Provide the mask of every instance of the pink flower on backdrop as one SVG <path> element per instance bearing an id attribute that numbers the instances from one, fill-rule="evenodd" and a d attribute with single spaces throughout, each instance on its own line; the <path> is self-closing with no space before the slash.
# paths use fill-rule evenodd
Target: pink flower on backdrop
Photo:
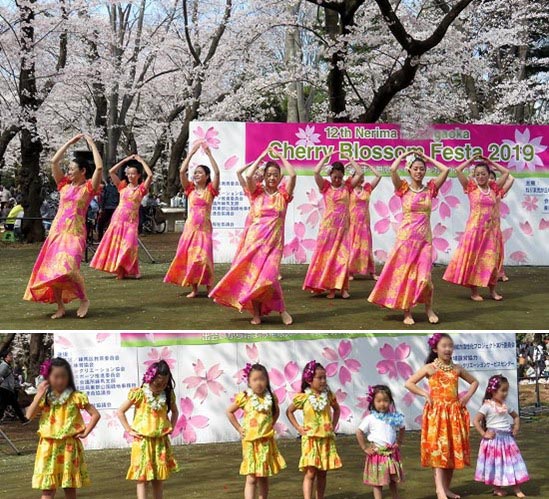
<path id="1" fill-rule="evenodd" d="M 198 415 L 193 415 L 194 405 L 190 397 L 180 398 L 180 416 L 173 431 L 172 436 L 175 437 L 181 434 L 184 443 L 189 444 L 195 443 L 197 439 L 196 429 L 201 429 L 206 428 L 209 424 L 209 417 Z"/>
<path id="2" fill-rule="evenodd" d="M 102 343 L 103 342 L 107 339 L 112 336 L 112 333 L 97 333 L 96 336 L 96 340 L 98 343 Z"/>
<path id="3" fill-rule="evenodd" d="M 349 357 L 352 351 L 352 343 L 348 340 L 340 340 L 337 351 L 329 347 L 324 347 L 322 354 L 323 357 L 330 361 L 325 367 L 327 376 L 332 377 L 339 373 L 339 382 L 343 385 L 351 381 L 351 372 L 359 372 L 361 364 L 358 360 L 350 358 Z"/>
<path id="4" fill-rule="evenodd" d="M 294 225 L 294 232 L 295 236 L 289 243 L 284 246 L 283 256 L 287 257 L 294 254 L 297 263 L 306 263 L 307 255 L 307 251 L 313 251 L 316 244 L 316 239 L 305 239 L 306 228 L 304 223 L 300 222 L 296 222 Z"/>
<path id="5" fill-rule="evenodd" d="M 233 231 L 229 231 L 228 234 L 229 243 L 232 245 L 238 245 L 240 242 L 241 236 L 243 232 L 244 231 L 240 229 L 236 229 Z"/>
<path id="6" fill-rule="evenodd" d="M 450 217 L 451 213 L 451 210 L 459 206 L 460 202 L 459 198 L 455 196 L 450 194 L 453 186 L 453 179 L 448 179 L 441 187 L 439 191 L 439 197 L 433 199 L 433 205 L 432 210 L 434 211 L 438 209 L 441 219 L 443 220 Z"/>
<path id="7" fill-rule="evenodd" d="M 505 202 L 501 201 L 500 202 L 500 216 L 501 218 L 505 218 L 510 214 L 510 210 L 508 206 Z"/>
<path id="8" fill-rule="evenodd" d="M 298 128 L 298 132 L 295 134 L 298 139 L 300 139 L 296 141 L 296 146 L 311 146 L 320 143 L 320 134 L 315 132 L 315 126 L 306 125 L 305 129 L 301 128 Z"/>
<path id="9" fill-rule="evenodd" d="M 334 394 L 337 401 L 340 407 L 340 421 L 345 421 L 350 422 L 353 416 L 352 411 L 348 406 L 343 403 L 347 400 L 348 394 L 339 388 Z"/>
<path id="10" fill-rule="evenodd" d="M 308 203 L 303 204 L 298 206 L 297 208 L 301 216 L 303 217 L 307 216 L 305 223 L 311 227 L 315 227 L 318 225 L 323 213 L 324 209 L 324 204 L 323 199 L 318 190 L 314 188 L 306 192 Z"/>
<path id="11" fill-rule="evenodd" d="M 523 251 L 516 251 L 510 254 L 510 258 L 513 262 L 518 263 L 526 263 L 528 260 L 527 254 Z"/>
<path id="12" fill-rule="evenodd" d="M 411 350 L 409 345 L 405 343 L 401 343 L 395 348 L 386 342 L 383 347 L 379 350 L 383 360 L 381 360 L 376 364 L 376 368 L 379 374 L 383 375 L 387 375 L 389 379 L 397 379 L 401 378 L 407 380 L 413 373 L 411 366 L 405 361 L 410 355 Z"/>
<path id="13" fill-rule="evenodd" d="M 433 236 L 432 240 L 433 248 L 432 257 L 434 263 L 438 257 L 438 252 L 448 253 L 449 249 L 449 244 L 447 240 L 442 237 L 448 228 L 439 222 L 435 226 L 432 232 Z"/>
<path id="14" fill-rule="evenodd" d="M 502 234 L 503 242 L 505 243 L 509 241 L 513 232 L 513 228 L 512 227 L 502 230 Z"/>
<path id="15" fill-rule="evenodd" d="M 107 427 L 112 428 L 118 427 L 120 426 L 121 428 L 121 424 L 118 418 L 116 409 L 115 410 L 107 412 L 107 413 L 102 415 L 102 416 L 106 421 Z"/>
<path id="16" fill-rule="evenodd" d="M 402 401 L 406 407 L 410 407 L 416 399 L 417 398 L 423 401 L 424 401 L 424 398 L 416 395 L 409 391 L 408 390 L 404 396 L 403 395 Z M 427 384 L 423 382 L 422 382 L 420 386 L 420 388 L 421 388 L 427 392 L 429 392 L 429 388 Z"/>
<path id="17" fill-rule="evenodd" d="M 548 221 L 543 218 L 540 221 L 539 226 L 539 230 L 545 230 L 549 228 L 549 221 Z"/>
<path id="18" fill-rule="evenodd" d="M 220 242 L 218 238 L 219 235 L 217 231 L 214 230 L 212 233 L 212 243 L 213 251 L 217 251 L 221 243 Z"/>
<path id="19" fill-rule="evenodd" d="M 414 420 L 414 422 L 420 426 L 421 428 L 422 424 L 422 420 L 423 418 L 422 414 L 418 415 Z"/>
<path id="20" fill-rule="evenodd" d="M 508 145 L 512 151 L 518 148 L 521 149 L 528 145 L 534 152 L 531 159 L 528 161 L 522 156 L 517 156 L 515 152 L 508 163 L 508 168 L 516 168 L 516 171 L 521 171 L 526 170 L 535 171 L 537 166 L 543 166 L 543 161 L 540 154 L 546 150 L 548 147 L 542 144 L 543 136 L 532 138 L 530 130 L 526 127 L 522 133 L 517 127 L 514 136 L 514 141 L 509 139 L 504 139 L 503 143 Z"/>
<path id="21" fill-rule="evenodd" d="M 193 397 L 201 403 L 207 398 L 209 392 L 211 392 L 215 395 L 218 396 L 225 391 L 220 383 L 215 380 L 222 375 L 224 371 L 219 368 L 219 364 L 214 365 L 207 370 L 200 358 L 193 365 L 193 367 L 196 375 L 188 377 L 182 380 L 186 385 L 187 390 L 197 388 Z"/>
<path id="22" fill-rule="evenodd" d="M 244 415 L 244 411 L 243 410 L 239 408 L 234 414 L 237 419 L 241 419 Z M 236 398 L 236 395 L 232 395 L 234 396 L 230 397 L 230 402 L 233 404 Z"/>
<path id="23" fill-rule="evenodd" d="M 54 335 L 54 342 L 58 345 L 64 348 L 73 348 L 73 345 L 71 341 L 64 336 L 60 335 Z"/>
<path id="24" fill-rule="evenodd" d="M 279 421 L 280 422 L 275 423 L 274 428 L 275 431 L 278 436 L 284 437 L 289 435 L 289 430 L 288 426 L 284 423 Z"/>
<path id="25" fill-rule="evenodd" d="M 144 363 L 147 368 L 154 363 L 163 360 L 168 364 L 170 370 L 174 369 L 176 364 L 176 359 L 172 357 L 172 352 L 169 347 L 165 347 L 160 350 L 152 348 L 147 355 L 148 359 Z"/>
<path id="26" fill-rule="evenodd" d="M 96 434 L 97 427 L 85 438 L 80 438 L 81 441 L 85 444 L 93 440 Z M 87 426 L 91 419 L 91 417 L 87 412 L 83 411 L 82 412 L 82 417 L 85 425 Z"/>
<path id="27" fill-rule="evenodd" d="M 521 204 L 522 204 L 523 208 L 530 212 L 530 211 L 534 211 L 537 210 L 538 206 L 538 201 L 537 197 L 533 196 L 524 196 L 524 198 Z"/>
<path id="28" fill-rule="evenodd" d="M 237 164 L 239 160 L 238 156 L 234 155 L 233 155 L 226 160 L 224 164 L 224 168 L 226 171 L 230 170 Z"/>
<path id="29" fill-rule="evenodd" d="M 376 260 L 382 263 L 385 263 L 387 259 L 388 255 L 388 253 L 384 250 L 374 250 L 374 256 Z"/>
<path id="30" fill-rule="evenodd" d="M 357 397 L 358 402 L 356 405 L 358 408 L 363 409 L 363 413 L 361 417 L 363 418 L 367 415 L 369 414 L 369 404 L 368 395 L 364 395 L 366 396 L 361 396 Z"/>
<path id="31" fill-rule="evenodd" d="M 524 234 L 528 236 L 532 236 L 533 234 L 533 229 L 529 222 L 527 221 L 523 222 L 519 222 L 520 229 L 521 229 Z"/>
<path id="32" fill-rule="evenodd" d="M 246 345 L 245 348 L 247 356 L 247 360 L 252 364 L 257 363 L 259 358 L 259 351 L 257 346 L 255 343 L 251 345 Z M 243 365 L 233 376 L 237 384 L 244 383 L 246 382 L 242 378 L 243 374 L 243 370 L 245 366 Z"/>
<path id="33" fill-rule="evenodd" d="M 464 233 L 463 231 L 456 231 L 455 234 L 454 240 L 458 242 L 459 243 Z"/>
<path id="34" fill-rule="evenodd" d="M 278 400 L 279 404 L 282 404 L 287 398 L 290 402 L 293 397 L 293 395 L 301 390 L 301 384 L 300 369 L 295 361 L 290 361 L 284 366 L 283 371 L 273 368 L 269 371 L 269 376 L 273 390 Z"/>
<path id="35" fill-rule="evenodd" d="M 219 134 L 217 130 L 212 126 L 205 130 L 200 126 L 193 131 L 194 138 L 191 146 L 193 146 L 198 142 L 204 141 L 211 149 L 215 149 L 219 148 L 220 140 L 217 138 Z"/>
<path id="36" fill-rule="evenodd" d="M 398 196 L 394 195 L 389 199 L 388 204 L 381 200 L 376 201 L 374 204 L 374 209 L 381 218 L 374 225 L 375 232 L 379 234 L 385 234 L 391 226 L 395 232 L 403 218 L 401 202 Z"/>

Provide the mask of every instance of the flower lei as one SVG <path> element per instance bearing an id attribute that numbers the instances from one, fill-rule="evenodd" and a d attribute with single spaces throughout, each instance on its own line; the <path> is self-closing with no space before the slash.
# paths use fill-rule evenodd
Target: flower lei
<path id="1" fill-rule="evenodd" d="M 305 394 L 307 394 L 309 402 L 313 408 L 315 412 L 322 412 L 327 406 L 329 402 L 328 397 L 328 391 L 324 390 L 320 395 L 316 395 L 310 388 L 305 388 Z"/>
<path id="2" fill-rule="evenodd" d="M 264 412 L 266 413 L 270 411 L 273 403 L 273 398 L 269 392 L 265 392 L 263 398 L 263 402 L 261 402 L 258 395 L 250 389 L 247 389 L 246 392 L 251 401 L 252 406 L 256 411 L 260 412 Z"/>
<path id="3" fill-rule="evenodd" d="M 70 388 L 66 388 L 58 397 L 55 393 L 51 392 L 47 395 L 48 400 L 51 405 L 58 406 L 65 404 L 68 399 L 72 393 L 74 391 Z"/>
<path id="4" fill-rule="evenodd" d="M 484 401 L 486 403 L 494 409 L 497 414 L 506 414 L 510 411 L 509 410 L 506 404 L 504 403 L 499 404 L 494 401 L 489 399 Z"/>
<path id="5" fill-rule="evenodd" d="M 162 409 L 166 404 L 166 395 L 164 391 L 157 395 L 153 393 L 148 383 L 144 383 L 142 387 L 143 392 L 148 403 L 153 410 L 157 411 Z"/>
<path id="6" fill-rule="evenodd" d="M 375 410 L 372 410 L 370 413 L 376 418 L 389 425 L 395 428 L 401 428 L 404 423 L 404 416 L 402 413 L 394 411 L 386 412 L 382 413 Z"/>
<path id="7" fill-rule="evenodd" d="M 428 340 L 428 344 L 432 350 L 433 349 L 434 349 L 440 340 L 442 336 L 442 334 L 440 333 L 434 333 Z"/>

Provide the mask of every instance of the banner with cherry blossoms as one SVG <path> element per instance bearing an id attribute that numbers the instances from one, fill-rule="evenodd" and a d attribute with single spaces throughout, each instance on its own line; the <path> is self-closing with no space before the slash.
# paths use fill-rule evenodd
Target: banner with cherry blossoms
<path id="1" fill-rule="evenodd" d="M 66 358 L 73 367 L 77 387 L 88 394 L 91 402 L 101 411 L 102 419 L 85 441 L 86 448 L 108 448 L 128 446 L 131 440 L 118 421 L 115 411 L 125 399 L 130 388 L 138 386 L 144 373 L 150 364 L 161 359 L 169 364 L 175 380 L 179 418 L 173 433 L 173 441 L 175 445 L 238 440 L 238 436 L 227 420 L 225 410 L 237 393 L 246 387 L 240 376 L 246 363 L 260 362 L 267 367 L 272 388 L 280 402 L 282 415 L 275 428 L 280 438 L 293 438 L 297 435 L 285 417 L 285 410 L 300 387 L 302 368 L 313 358 L 325 366 L 330 388 L 334 392 L 341 407 L 341 417 L 337 433 L 352 434 L 367 411 L 368 386 L 380 383 L 388 385 L 393 392 L 397 408 L 405 414 L 407 429 L 419 429 L 424 400 L 409 393 L 403 386 L 406 379 L 422 365 L 428 352 L 427 334 L 360 333 L 353 330 L 346 334 L 277 334 L 276 338 L 268 333 L 247 338 L 219 332 L 213 337 L 204 332 L 172 333 L 133 332 L 129 333 L 87 331 L 74 335 L 54 333 L 54 354 Z M 515 335 L 511 333 L 475 333 L 454 333 L 454 361 L 468 369 L 480 382 L 480 388 L 468 407 L 473 412 L 479 408 L 488 379 L 492 374 L 503 373 L 510 381 L 509 404 L 516 407 L 518 394 L 517 383 Z M 459 392 L 467 390 L 463 382 Z"/>
<path id="2" fill-rule="evenodd" d="M 312 254 L 323 209 L 323 202 L 312 175 L 314 166 L 326 153 L 336 151 L 333 160 L 339 159 L 339 154 L 350 155 L 360 162 L 367 162 L 380 169 L 385 177 L 372 194 L 370 208 L 375 260 L 380 263 L 384 262 L 395 238 L 395 231 L 402 217 L 400 201 L 394 194 L 392 184 L 388 176 L 388 167 L 404 148 L 421 147 L 429 155 L 452 167 L 478 153 L 485 155 L 509 168 L 516 179 L 513 187 L 501 204 L 501 220 L 505 246 L 505 265 L 548 265 L 549 223 L 549 126 L 521 125 L 437 125 L 412 137 L 404 135 L 397 124 L 340 124 L 192 122 L 189 141 L 205 140 L 219 162 L 221 170 L 221 194 L 214 203 L 212 219 L 214 227 L 214 254 L 216 262 L 231 262 L 249 206 L 236 177 L 235 170 L 245 162 L 251 162 L 270 145 L 278 148 L 295 166 L 299 174 L 294 199 L 287 213 L 284 263 L 308 263 Z M 452 174 L 442 188 L 434 204 L 431 220 L 433 231 L 434 261 L 446 265 L 466 224 L 469 208 L 468 201 L 457 179 Z M 206 159 L 201 152 L 194 158 L 191 169 Z M 435 171 L 430 169 L 427 175 L 434 175 Z"/>

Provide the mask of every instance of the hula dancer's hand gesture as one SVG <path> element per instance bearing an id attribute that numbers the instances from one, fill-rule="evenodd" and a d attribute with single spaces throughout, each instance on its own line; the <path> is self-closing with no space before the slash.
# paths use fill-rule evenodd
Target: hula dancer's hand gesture
<path id="1" fill-rule="evenodd" d="M 464 170 L 476 161 L 477 161 L 483 158 L 480 154 L 476 154 L 464 162 L 458 165 L 455 169 L 456 174 L 459 181 L 463 188 L 467 188 L 468 179 L 468 175 L 465 175 Z"/>
<path id="2" fill-rule="evenodd" d="M 491 167 L 496 170 L 500 172 L 500 176 L 496 182 L 497 186 L 501 188 L 505 185 L 510 175 L 509 170 L 498 163 L 495 162 L 489 158 L 485 156 L 481 156 L 481 159 L 487 163 Z"/>
<path id="3" fill-rule="evenodd" d="M 334 151 L 323 156 L 319 161 L 315 167 L 314 172 L 314 178 L 317 185 L 319 189 L 321 189 L 324 181 L 322 177 L 321 172 L 323 168 L 328 162 L 331 157 L 336 153 L 335 149 Z"/>
<path id="4" fill-rule="evenodd" d="M 351 179 L 351 185 L 353 188 L 364 180 L 364 173 L 362 169 L 358 163 L 350 156 L 346 154 L 341 154 L 341 158 L 347 160 L 349 164 L 353 167 L 354 171 L 353 175 Z"/>
<path id="5" fill-rule="evenodd" d="M 191 184 L 188 178 L 188 169 L 192 158 L 201 147 L 202 147 L 203 141 L 199 140 L 192 146 L 182 163 L 179 171 L 180 173 L 180 181 L 184 190 Z"/>
<path id="6" fill-rule="evenodd" d="M 218 164 L 215 159 L 208 144 L 204 142 L 202 147 L 204 152 L 207 156 L 210 161 L 213 171 L 215 175 L 211 180 L 212 185 L 216 191 L 219 189 L 220 181 L 220 170 Z"/>
<path id="7" fill-rule="evenodd" d="M 404 158 L 412 153 L 406 149 L 394 160 L 390 167 L 391 179 L 393 183 L 395 190 L 399 189 L 402 183 L 402 179 L 398 173 L 398 170 Z"/>
<path id="8" fill-rule="evenodd" d="M 254 175 L 258 168 L 261 163 L 264 159 L 269 153 L 272 147 L 268 146 L 256 159 L 251 165 L 248 172 L 246 179 L 248 190 L 250 193 L 254 193 L 257 187 L 257 183 L 254 177 Z"/>
<path id="9" fill-rule="evenodd" d="M 37 386 L 37 391 L 30 406 L 26 409 L 26 413 L 25 415 L 29 420 L 34 418 L 38 414 L 39 410 L 39 405 L 41 401 L 46 395 L 50 387 L 50 383 L 46 380 L 41 383 Z"/>

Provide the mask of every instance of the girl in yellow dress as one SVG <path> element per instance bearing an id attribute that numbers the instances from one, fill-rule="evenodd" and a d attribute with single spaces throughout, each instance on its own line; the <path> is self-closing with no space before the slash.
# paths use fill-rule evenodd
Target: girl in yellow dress
<path id="1" fill-rule="evenodd" d="M 32 487 L 42 491 L 42 499 L 53 498 L 59 488 L 64 489 L 65 498 L 76 499 L 76 489 L 90 485 L 81 439 L 86 438 L 96 425 L 100 418 L 100 414 L 94 406 L 89 403 L 87 395 L 76 390 L 71 366 L 64 358 L 54 358 L 43 363 L 39 371 L 44 380 L 39 386 L 33 401 L 27 410 L 27 416 L 30 420 L 40 413 L 38 433 L 40 437 L 35 462 Z M 87 426 L 84 422 L 81 413 L 84 409 L 91 417 Z"/>
<path id="2" fill-rule="evenodd" d="M 147 483 L 151 482 L 154 499 L 161 499 L 163 495 L 163 481 L 167 479 L 172 471 L 179 471 L 179 467 L 173 455 L 169 436 L 172 432 L 177 422 L 178 416 L 174 390 L 175 384 L 169 366 L 165 361 L 161 360 L 150 365 L 144 376 L 141 387 L 131 389 L 128 396 L 128 400 L 121 405 L 118 411 L 118 417 L 127 433 L 133 437 L 131 452 L 131 461 L 126 480 L 137 480 L 137 499 L 145 499 L 147 495 Z M 133 405 L 135 410 L 132 424 L 130 425 L 125 414 Z"/>
<path id="3" fill-rule="evenodd" d="M 470 453 L 469 432 L 470 422 L 467 404 L 478 388 L 478 381 L 462 367 L 452 363 L 452 357 L 454 346 L 452 338 L 446 333 L 436 333 L 428 339 L 430 352 L 425 365 L 409 378 L 405 384 L 406 388 L 416 395 L 423 396 L 426 400 L 423 412 L 421 438 L 421 466 L 433 468 L 437 499 L 459 499 L 460 496 L 450 490 L 454 469 L 460 469 L 470 465 Z M 458 383 L 460 378 L 470 385 L 466 394 L 460 398 L 458 394 Z M 428 378 L 429 392 L 417 385 L 424 378 Z"/>
<path id="4" fill-rule="evenodd" d="M 339 421 L 340 411 L 339 405 L 334 395 L 327 385 L 326 372 L 322 365 L 313 360 L 305 366 L 303 373 L 301 393 L 297 394 L 286 412 L 288 419 L 301 436 L 301 457 L 299 463 L 299 470 L 304 472 L 303 489 L 303 499 L 312 499 L 316 482 L 316 499 L 323 499 L 325 494 L 327 471 L 340 468 L 342 464 L 335 443 L 335 429 Z M 303 424 L 299 424 L 294 414 L 296 410 L 303 410 Z"/>
<path id="5" fill-rule="evenodd" d="M 243 460 L 240 469 L 240 474 L 246 476 L 244 499 L 255 499 L 257 489 L 260 499 L 266 499 L 268 495 L 268 477 L 276 475 L 285 468 L 286 464 L 276 445 L 274 426 L 280 414 L 277 398 L 271 390 L 268 372 L 264 366 L 256 363 L 252 365 L 248 363 L 243 371 L 243 378 L 247 383 L 248 389 L 238 394 L 233 403 L 227 408 L 227 415 L 231 423 L 241 436 Z M 240 409 L 244 410 L 244 419 L 241 425 L 235 414 Z"/>

